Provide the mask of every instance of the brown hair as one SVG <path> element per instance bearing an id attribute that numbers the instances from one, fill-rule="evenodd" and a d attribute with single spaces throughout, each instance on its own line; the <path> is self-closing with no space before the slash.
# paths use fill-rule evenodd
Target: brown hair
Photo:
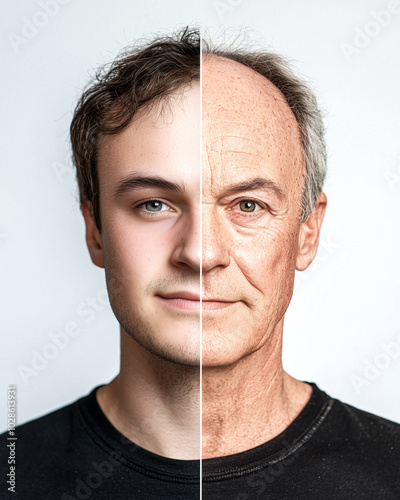
<path id="1" fill-rule="evenodd" d="M 101 230 L 99 199 L 99 187 L 97 167 L 97 149 L 100 136 L 119 133 L 128 126 L 137 112 L 145 105 L 165 99 L 181 88 L 200 78 L 200 30 L 186 28 L 170 36 L 160 36 L 149 42 L 142 42 L 125 50 L 111 64 L 100 68 L 80 98 L 76 107 L 70 129 L 73 159 L 76 169 L 81 204 L 86 201 L 90 202 L 92 211 L 97 227 Z"/>

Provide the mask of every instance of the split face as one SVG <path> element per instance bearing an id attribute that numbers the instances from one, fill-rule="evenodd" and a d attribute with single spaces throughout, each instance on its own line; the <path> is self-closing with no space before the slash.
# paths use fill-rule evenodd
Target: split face
<path id="1" fill-rule="evenodd" d="M 308 221 L 300 225 L 300 212 L 304 183 L 304 162 L 297 121 L 280 91 L 270 82 L 252 70 L 230 60 L 215 56 L 205 56 L 202 65 L 202 89 L 198 82 L 176 94 L 173 98 L 148 112 L 144 111 L 121 133 L 102 137 L 99 147 L 98 167 L 102 229 L 100 234 L 87 206 L 83 208 L 87 230 L 87 241 L 93 262 L 105 269 L 111 305 L 122 329 L 143 347 L 155 355 L 172 362 L 188 366 L 228 366 L 263 347 L 281 323 L 292 296 L 295 269 L 304 270 L 314 258 L 325 205 L 322 200 Z"/>

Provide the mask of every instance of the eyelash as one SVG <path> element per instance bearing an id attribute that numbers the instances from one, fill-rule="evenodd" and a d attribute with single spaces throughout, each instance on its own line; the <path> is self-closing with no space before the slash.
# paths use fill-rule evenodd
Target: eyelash
<path id="1" fill-rule="evenodd" d="M 148 203 L 156 201 L 168 207 L 168 210 L 164 210 L 158 211 L 153 212 L 144 210 L 143 209 L 143 213 L 150 217 L 157 216 L 158 214 L 168 212 L 168 211 L 175 212 L 169 205 L 160 199 L 155 198 L 151 198 L 143 201 L 138 205 L 137 204 L 134 208 L 135 211 L 142 211 L 141 208 L 145 206 Z M 257 200 L 250 198 L 243 198 L 238 200 L 237 200 L 235 204 L 230 210 L 232 210 L 241 203 L 248 201 L 253 203 L 259 207 L 259 209 L 264 210 L 269 208 L 265 205 Z M 253 212 L 248 212 L 240 211 L 240 216 L 245 216 L 243 217 L 249 218 L 256 217 L 260 215 L 260 210 L 256 210 Z"/>
<path id="2" fill-rule="evenodd" d="M 136 211 L 141 212 L 151 217 L 162 213 L 168 212 L 169 211 L 174 212 L 176 211 L 169 206 L 169 205 L 160 199 L 155 198 L 151 198 L 141 202 L 141 203 L 135 206 L 134 209 Z M 153 212 L 145 210 L 139 210 L 147 204 L 152 202 L 159 202 L 163 205 L 167 206 L 168 210 L 155 211 Z"/>
<path id="3" fill-rule="evenodd" d="M 266 205 L 262 203 L 257 200 L 249 198 L 243 198 L 238 200 L 237 200 L 235 204 L 230 210 L 231 210 L 240 204 L 240 203 L 249 201 L 253 203 L 263 210 L 268 209 Z M 256 210 L 252 212 L 248 212 L 240 211 L 240 216 L 249 217 L 255 217 L 260 215 L 260 210 Z"/>

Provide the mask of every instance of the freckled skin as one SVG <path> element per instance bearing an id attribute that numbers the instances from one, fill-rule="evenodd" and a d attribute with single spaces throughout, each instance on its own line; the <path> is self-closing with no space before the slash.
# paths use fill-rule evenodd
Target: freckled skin
<path id="1" fill-rule="evenodd" d="M 303 181 L 304 164 L 296 120 L 280 92 L 266 79 L 241 65 L 222 58 L 209 57 L 203 60 L 203 128 L 203 283 L 205 296 L 216 297 L 242 301 L 225 315 L 203 314 L 203 365 L 226 365 L 259 348 L 264 344 L 284 314 L 291 298 L 296 261 L 299 226 L 299 214 Z M 278 200 L 270 194 L 260 190 L 236 194 L 224 199 L 224 188 L 228 185 L 247 180 L 253 176 L 268 177 L 278 184 L 286 196 L 286 200 Z M 268 204 L 274 212 L 263 209 L 258 216 L 252 218 L 240 213 L 239 209 L 229 210 L 226 202 L 247 197 Z"/>
<path id="2" fill-rule="evenodd" d="M 318 248 L 318 238 L 326 203 L 325 195 L 321 193 L 314 211 L 309 220 L 301 225 L 299 221 L 304 179 L 304 162 L 296 119 L 279 90 L 261 75 L 233 61 L 216 56 L 204 55 L 202 70 L 202 258 L 203 294 L 205 298 L 237 302 L 218 311 L 202 310 L 202 455 L 204 459 L 239 453 L 264 443 L 279 434 L 297 417 L 311 396 L 311 387 L 285 373 L 282 366 L 282 337 L 284 316 L 292 296 L 295 269 L 305 270 L 312 261 Z M 256 177 L 271 180 L 280 190 L 280 196 L 273 190 L 256 189 L 233 192 L 229 186 L 250 181 Z M 251 200 L 252 213 L 246 212 L 240 202 Z"/>

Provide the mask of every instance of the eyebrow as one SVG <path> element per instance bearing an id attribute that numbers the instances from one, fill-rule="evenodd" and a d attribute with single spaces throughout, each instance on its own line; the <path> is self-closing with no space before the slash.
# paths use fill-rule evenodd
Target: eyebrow
<path id="1" fill-rule="evenodd" d="M 159 176 L 140 176 L 136 174 L 131 174 L 126 177 L 119 182 L 116 188 L 114 195 L 115 197 L 119 197 L 133 190 L 144 188 L 157 188 L 171 191 L 179 193 L 183 193 L 185 188 L 176 183 L 167 180 Z"/>
<path id="2" fill-rule="evenodd" d="M 277 195 L 279 199 L 284 200 L 286 199 L 286 195 L 278 185 L 272 180 L 261 177 L 256 177 L 254 178 L 240 183 L 227 186 L 224 190 L 227 194 L 240 192 L 244 191 L 262 189 L 272 191 Z"/>

